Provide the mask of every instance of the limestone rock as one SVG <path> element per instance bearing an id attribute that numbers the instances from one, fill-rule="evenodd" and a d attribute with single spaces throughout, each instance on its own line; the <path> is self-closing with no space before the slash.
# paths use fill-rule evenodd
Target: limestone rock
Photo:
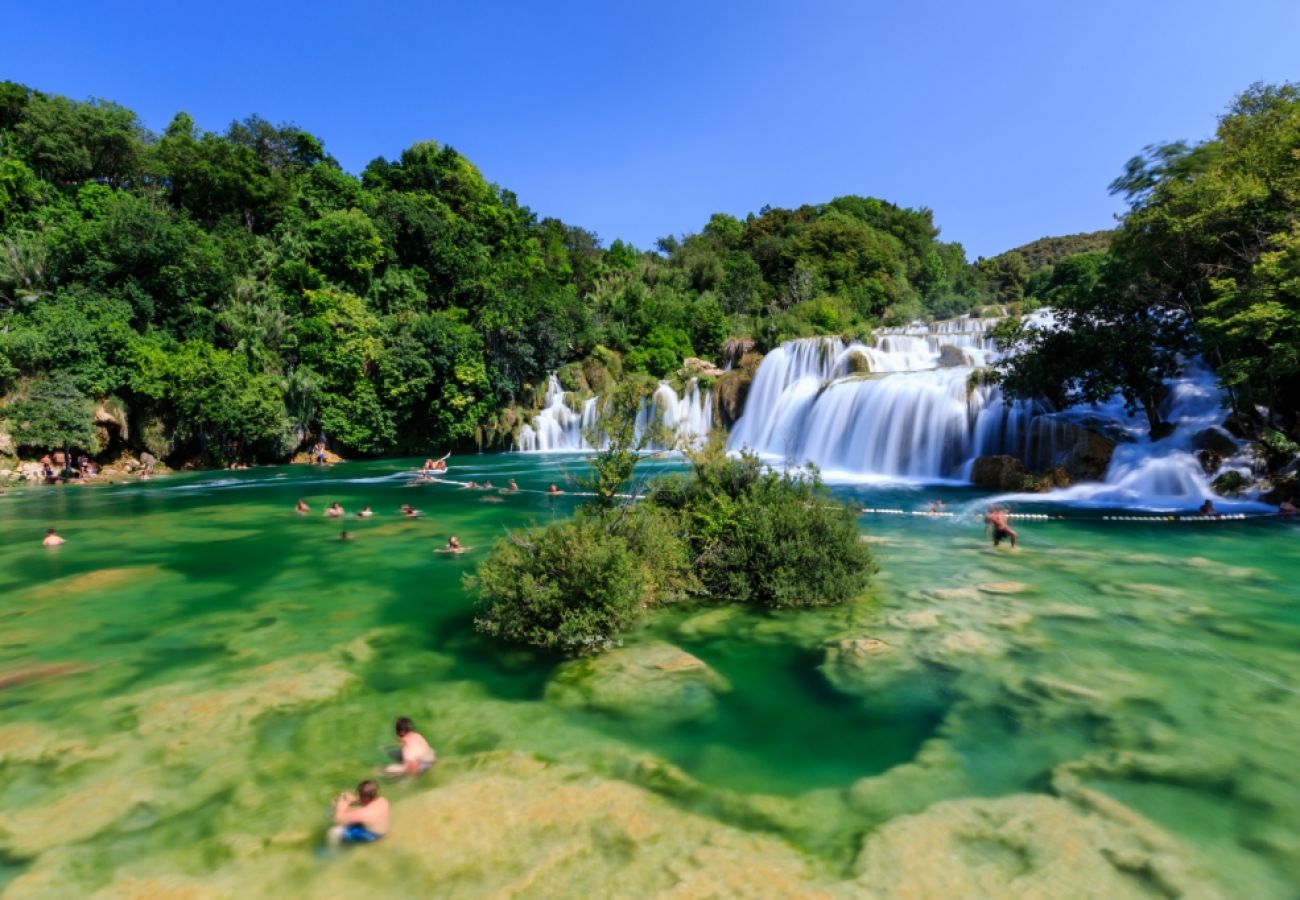
<path id="1" fill-rule="evenodd" d="M 1029 590 L 1029 585 L 1023 582 L 1007 580 L 1009 581 L 986 582 L 978 585 L 978 590 L 984 593 L 999 595 L 1006 595 L 1023 593 Z"/>
<path id="2" fill-rule="evenodd" d="M 940 620 L 939 615 L 935 610 L 924 609 L 920 610 L 905 611 L 893 614 L 889 619 L 889 624 L 894 627 L 906 630 L 932 630 L 940 627 Z"/>
<path id="3" fill-rule="evenodd" d="M 1148 900 L 1153 896 L 1208 898 L 1221 896 L 1195 862 L 1158 828 L 1130 811 L 1123 819 L 1083 809 L 1062 800 L 1042 795 L 1016 795 L 997 799 L 970 799 L 936 803 L 920 814 L 894 819 L 867 838 L 855 865 L 864 894 L 873 897 L 1061 897 Z"/>
<path id="4" fill-rule="evenodd" d="M 1007 455 L 981 456 L 975 460 L 971 473 L 971 482 L 977 486 L 988 490 L 1003 491 L 1019 490 L 1023 488 L 1026 473 L 1023 464 L 1018 458 Z"/>
<path id="5" fill-rule="evenodd" d="M 559 668 L 546 688 L 545 699 L 564 707 L 593 709 L 624 717 L 651 717 L 675 720 L 704 719 L 714 712 L 717 694 L 731 690 L 727 681 L 698 658 L 670 644 L 654 641 L 617 649 L 596 657 L 572 661 Z"/>
<path id="6" fill-rule="evenodd" d="M 1222 457 L 1232 456 L 1237 450 L 1236 441 L 1226 432 L 1222 429 L 1211 427 L 1198 432 L 1192 437 L 1192 448 L 1211 451 Z"/>
<path id="7" fill-rule="evenodd" d="M 681 369 L 690 377 L 697 377 L 703 375 L 711 377 L 717 377 L 723 374 L 723 370 L 708 361 L 695 357 L 686 357 L 683 361 Z"/>
<path id="8" fill-rule="evenodd" d="M 940 346 L 940 351 L 937 366 L 940 368 L 951 368 L 967 366 L 972 364 L 966 353 L 959 348 L 946 344 Z"/>

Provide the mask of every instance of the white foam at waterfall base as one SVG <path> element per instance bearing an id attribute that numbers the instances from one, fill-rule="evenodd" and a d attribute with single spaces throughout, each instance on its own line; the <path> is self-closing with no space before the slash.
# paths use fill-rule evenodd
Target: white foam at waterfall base
<path id="1" fill-rule="evenodd" d="M 1002 453 L 1029 460 L 1035 419 L 1051 412 L 1039 404 L 1006 401 L 998 388 L 971 383 L 972 373 L 996 360 L 997 351 L 989 334 L 997 320 L 962 317 L 950 321 L 880 329 L 869 344 L 848 343 L 836 338 L 813 338 L 786 342 L 766 355 L 755 377 L 744 412 L 727 441 L 730 451 L 753 450 L 772 465 L 814 463 L 831 482 L 967 483 L 976 457 Z M 1105 480 L 1045 493 L 1007 495 L 1009 499 L 1172 510 L 1197 506 L 1214 494 L 1190 444 L 1194 434 L 1223 420 L 1222 396 L 1211 373 L 1190 363 L 1184 375 L 1170 382 L 1170 398 L 1162 415 L 1176 430 L 1162 441 L 1150 441 L 1145 418 L 1129 415 L 1118 396 L 1107 403 L 1055 412 L 1054 419 L 1065 423 L 1087 417 L 1101 420 L 1129 439 L 1117 445 Z M 939 368 L 944 346 L 958 349 L 972 366 Z M 1262 508 L 1262 504 L 1214 498 L 1218 508 L 1238 510 Z M 871 374 L 853 374 L 853 355 L 865 357 Z M 1036 324 L 1051 323 L 1050 315 L 1038 314 Z"/>
<path id="2" fill-rule="evenodd" d="M 578 452 L 596 449 L 585 436 L 596 431 L 599 423 L 600 400 L 596 396 L 585 399 L 577 412 L 570 406 L 558 377 L 553 374 L 549 377 L 543 407 L 530 423 L 521 427 L 516 448 L 525 452 Z M 653 425 L 662 426 L 668 437 L 667 444 L 653 443 L 646 449 L 655 450 L 675 449 L 679 442 L 696 447 L 706 438 L 712 423 L 713 398 L 711 392 L 701 390 L 697 379 L 691 379 L 680 398 L 668 382 L 660 382 L 653 394 L 641 400 L 636 416 L 635 433 L 639 438 Z"/>

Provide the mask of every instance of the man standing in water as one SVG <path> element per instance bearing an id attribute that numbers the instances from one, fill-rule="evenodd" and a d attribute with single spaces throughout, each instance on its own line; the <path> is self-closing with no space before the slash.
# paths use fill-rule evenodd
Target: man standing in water
<path id="1" fill-rule="evenodd" d="M 65 543 L 65 539 L 57 534 L 55 528 L 49 528 L 43 540 L 44 547 L 53 547 L 61 545 Z"/>
<path id="2" fill-rule="evenodd" d="M 371 843 L 385 836 L 389 828 L 389 804 L 387 799 L 379 797 L 378 783 L 372 780 L 367 780 L 360 783 L 355 794 L 344 792 L 335 799 L 333 820 L 335 824 L 327 833 L 330 846 L 337 847 L 344 843 Z"/>
<path id="3" fill-rule="evenodd" d="M 1012 548 L 1016 548 L 1017 534 L 1009 525 L 1009 510 L 995 506 L 990 506 L 984 518 L 985 526 L 992 526 L 992 539 L 994 547 L 998 547 L 1003 539 L 1009 539 Z"/>

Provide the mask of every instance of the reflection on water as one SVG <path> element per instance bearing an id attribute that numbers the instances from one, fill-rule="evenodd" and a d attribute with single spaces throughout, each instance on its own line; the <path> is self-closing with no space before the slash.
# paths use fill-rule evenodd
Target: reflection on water
<path id="1" fill-rule="evenodd" d="M 454 459 L 450 480 L 517 479 L 525 491 L 493 501 L 450 483 L 414 484 L 390 462 L 162 478 L 145 485 L 29 489 L 0 496 L 0 880 L 6 897 L 83 896 L 104 888 L 139 895 L 436 891 L 447 893 L 598 891 L 614 879 L 631 895 L 669 890 L 885 892 L 900 885 L 964 894 L 1001 887 L 1146 896 L 1152 885 L 1283 898 L 1300 877 L 1300 792 L 1291 773 L 1300 724 L 1300 618 L 1292 598 L 1300 529 L 1265 519 L 1207 525 L 1103 522 L 1094 512 L 1057 508 L 1066 520 L 1024 522 L 1021 552 L 991 551 L 974 516 L 863 518 L 883 567 L 872 596 L 848 608 L 770 615 L 689 605 L 665 611 L 611 659 L 587 668 L 487 643 L 472 631 L 472 602 L 461 582 L 476 558 L 433 554 L 452 532 L 481 552 L 507 529 L 568 514 L 578 499 L 540 493 L 552 480 L 572 487 L 573 458 L 505 456 Z M 383 844 L 324 862 L 318 856 L 327 799 L 380 764 L 396 714 L 412 715 L 443 760 L 422 782 L 385 786 L 395 803 L 394 832 Z M 978 506 L 973 492 L 857 487 L 855 499 L 877 508 L 924 508 L 937 493 L 956 511 Z M 371 505 L 373 519 L 328 520 L 319 515 L 336 498 L 350 512 Z M 53 552 L 38 543 L 50 525 L 70 541 Z M 398 516 L 404 502 L 424 512 L 414 521 Z M 314 508 L 306 517 L 291 511 L 300 496 Z"/>

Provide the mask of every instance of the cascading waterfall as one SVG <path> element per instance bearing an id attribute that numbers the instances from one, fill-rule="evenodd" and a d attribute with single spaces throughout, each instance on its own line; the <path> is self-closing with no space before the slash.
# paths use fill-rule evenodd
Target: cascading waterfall
<path id="1" fill-rule="evenodd" d="M 585 399 L 577 412 L 569 405 L 557 376 L 553 374 L 549 379 L 543 407 L 530 423 L 521 427 L 517 442 L 517 449 L 527 452 L 569 452 L 595 449 L 583 434 L 597 428 L 599 416 L 599 398 L 592 397 Z M 712 427 L 713 399 L 711 392 L 701 390 L 697 379 L 691 379 L 680 398 L 668 382 L 660 382 L 654 393 L 640 401 L 635 422 L 636 433 L 642 436 L 650 426 L 661 426 L 666 432 L 668 443 L 684 442 L 689 445 L 700 445 Z M 663 450 L 673 448 L 654 441 L 648 449 Z"/>
<path id="2" fill-rule="evenodd" d="M 797 463 L 813 462 L 831 478 L 874 478 L 928 481 L 963 479 L 970 460 L 983 453 L 1010 452 L 1020 456 L 1027 448 L 1030 418 L 1043 410 L 1030 403 L 1005 403 L 996 387 L 970 384 L 973 371 L 989 363 L 994 351 L 989 333 L 996 320 L 964 318 L 928 325 L 922 324 L 878 330 L 870 345 L 831 338 L 814 338 L 789 342 L 769 353 L 758 370 L 743 414 L 729 438 L 729 450 L 751 449 L 768 458 Z"/>
<path id="3" fill-rule="evenodd" d="M 1171 435 L 1159 441 L 1150 440 L 1145 418 L 1129 415 L 1119 397 L 1102 404 L 1052 411 L 1039 404 L 1007 401 L 997 387 L 980 384 L 973 375 L 996 360 L 997 351 L 990 335 L 998 319 L 961 317 L 946 321 L 880 329 L 868 344 L 816 337 L 788 342 L 766 355 L 755 377 L 743 414 L 729 437 L 729 450 L 751 449 L 773 463 L 814 463 L 832 480 L 967 481 L 976 457 L 1008 453 L 1042 469 L 1058 463 L 1077 438 L 1078 427 L 1101 427 L 1118 440 L 1104 481 L 1079 484 L 1047 494 L 1018 495 L 1023 499 L 1050 499 L 1102 505 L 1128 505 L 1159 509 L 1184 509 L 1213 494 L 1192 446 L 1194 434 L 1223 421 L 1222 396 L 1212 373 L 1190 362 L 1183 376 L 1169 382 L 1169 401 L 1162 417 L 1176 427 Z M 1243 469 L 1242 458 L 1230 458 L 1222 468 Z M 1051 324 L 1050 314 L 1038 313 L 1037 324 Z"/>

